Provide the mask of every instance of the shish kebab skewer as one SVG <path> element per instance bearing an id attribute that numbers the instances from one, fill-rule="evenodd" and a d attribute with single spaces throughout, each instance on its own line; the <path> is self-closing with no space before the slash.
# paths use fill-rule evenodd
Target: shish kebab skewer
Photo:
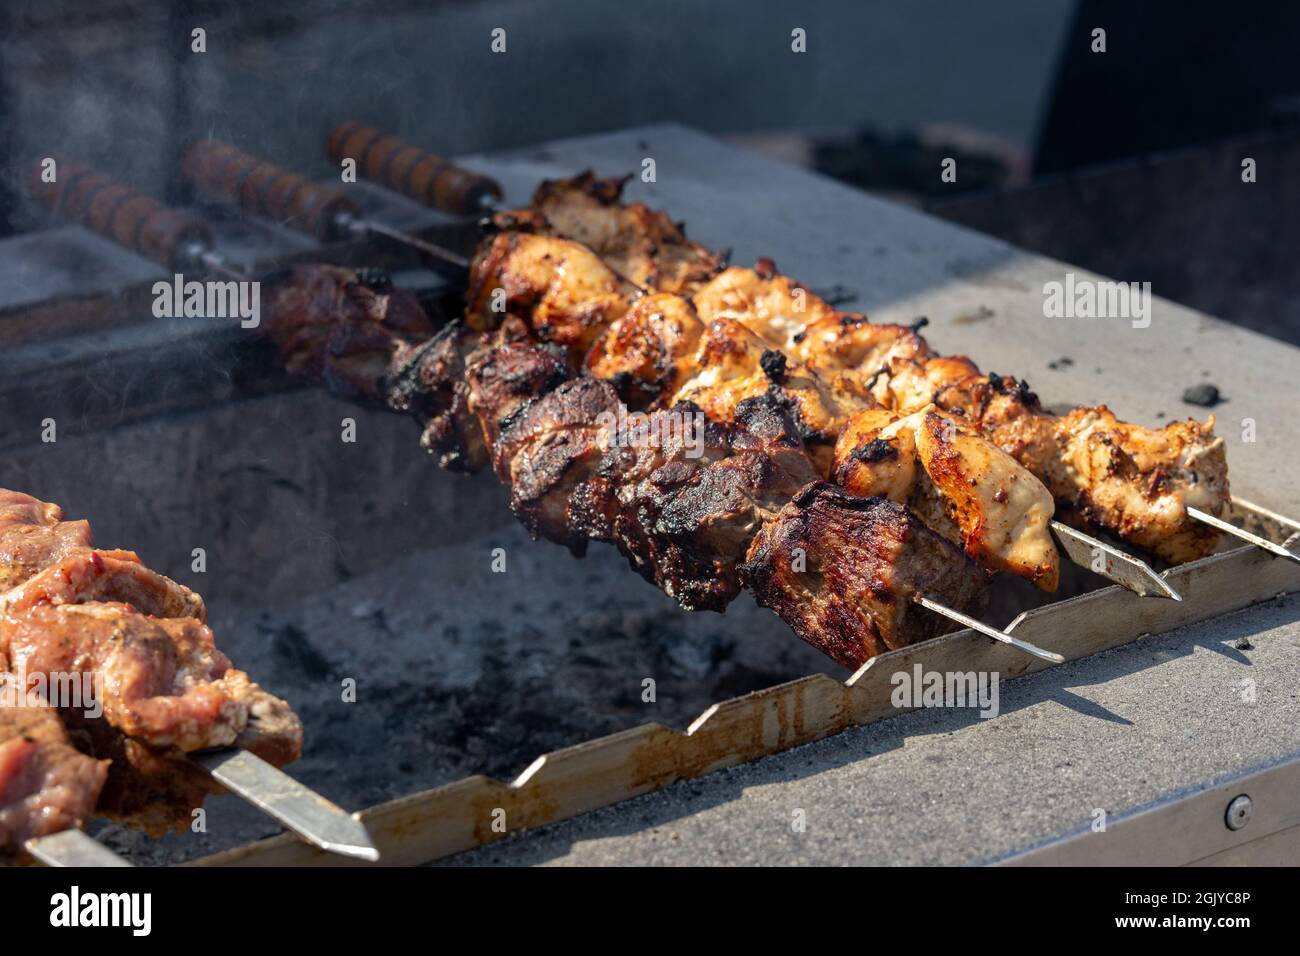
<path id="1" fill-rule="evenodd" d="M 1173 563 L 1190 558 L 1161 552 L 1158 528 L 1146 535 L 1143 528 L 1126 525 L 1123 517 L 1108 522 L 1098 508 L 1115 510 L 1113 488 L 1110 502 L 1090 502 L 1086 482 L 1082 488 L 1072 471 L 1093 472 L 1099 469 L 1135 470 L 1135 466 L 1152 479 L 1151 490 L 1158 490 L 1161 469 L 1142 466 L 1142 460 L 1151 458 L 1152 448 L 1142 447 L 1152 442 L 1158 445 L 1163 433 L 1117 423 L 1104 407 L 1093 410 L 1082 409 L 1070 425 L 1079 441 L 1066 441 L 1064 449 L 1076 446 L 1074 467 L 1056 468 L 1041 459 L 1045 446 L 1052 445 L 1051 436 L 1042 433 L 1052 429 L 1030 428 L 1028 437 L 1003 413 L 1001 422 L 996 413 L 987 423 L 978 415 L 979 426 L 990 428 L 1004 449 L 1016 455 L 1047 481 L 1069 516 L 1097 522 L 1119 536 L 1156 552 Z M 624 206 L 618 203 L 621 181 L 596 179 L 587 175 L 585 192 L 588 202 L 580 208 L 564 203 L 563 189 L 554 189 L 548 198 L 544 184 L 533 204 L 541 230 L 553 235 L 580 241 L 594 248 L 618 275 L 637 275 L 627 259 L 610 257 L 607 242 L 617 251 L 637 253 L 636 243 L 628 243 L 629 234 L 641 233 L 641 251 L 666 239 L 702 264 L 719 263 L 721 258 L 671 232 L 673 225 L 638 202 Z M 364 175 L 422 201 L 447 208 L 426 190 L 410 189 L 401 176 L 394 173 L 388 162 L 396 154 L 401 160 L 398 170 L 417 162 L 434 169 L 445 161 L 352 122 L 341 126 L 329 136 L 328 153 L 335 162 L 360 155 L 358 170 Z M 1093 564 L 1095 556 L 1105 557 L 1106 575 L 1139 593 L 1178 598 L 1175 592 L 1140 561 L 1059 521 L 1052 525 L 1072 558 Z M 908 371 L 919 372 L 926 359 L 936 359 L 913 333 L 912 342 L 901 342 L 903 349 L 883 351 L 887 361 L 878 367 L 867 361 L 866 373 L 883 380 L 876 396 L 888 407 L 897 407 L 888 400 L 899 390 L 890 388 L 901 359 L 905 359 L 908 345 L 921 355 L 922 362 L 904 362 L 900 378 L 906 389 Z M 1182 509 L 1187 518 L 1218 531 L 1229 533 L 1278 555 L 1300 560 L 1295 554 L 1271 542 L 1262 543 L 1212 514 L 1227 496 L 1226 480 L 1219 499 L 1209 498 L 1209 512 L 1189 503 Z M 980 389 L 978 370 L 966 359 L 937 361 L 949 380 L 925 381 L 929 394 L 935 394 L 946 385 Z M 784 348 L 798 344 L 797 336 L 811 323 L 788 312 L 775 316 L 778 334 L 767 338 Z M 653 274 L 648 281 L 634 282 L 635 286 L 689 293 L 695 290 L 687 282 L 672 286 L 656 282 Z M 1165 429 L 1162 436 L 1194 446 L 1201 435 L 1194 428 L 1179 424 L 1190 435 L 1176 436 L 1173 425 Z M 1019 383 L 990 375 L 983 379 L 997 390 L 1029 392 Z M 971 402 L 950 394 L 956 412 L 964 413 L 974 409 Z M 886 337 L 904 331 L 899 327 L 876 327 Z M 1212 456 L 1214 439 L 1206 427 L 1207 453 Z M 378 143 L 377 155 L 369 156 L 364 147 Z M 851 360 L 862 371 L 863 357 L 860 353 Z M 1212 532 L 1201 537 L 1212 547 L 1215 536 Z M 1114 448 L 1110 438 L 1117 434 L 1122 438 Z M 519 228 L 518 220 L 504 224 L 509 228 Z M 841 359 L 831 364 L 843 372 Z M 976 400 L 983 405 L 988 398 L 977 395 Z M 859 349 L 849 342 L 850 353 Z M 506 213 L 497 217 L 512 217 L 518 214 Z M 1025 404 L 1036 406 L 1036 399 Z M 1120 491 L 1120 498 L 1131 496 Z M 754 330 L 771 332 L 771 328 Z"/>
<path id="2" fill-rule="evenodd" d="M 276 769 L 296 759 L 301 752 L 302 725 L 287 704 L 256 686 L 216 648 L 202 599 L 187 588 L 144 567 L 133 552 L 95 549 L 87 521 L 64 521 L 61 509 L 20 493 L 0 490 L 0 680 L 21 696 L 18 708 L 0 707 L 0 721 L 25 723 L 20 741 L 0 742 L 8 758 L 0 762 L 0 850 L 27 832 L 39 838 L 88 818 L 90 809 L 157 834 L 186 825 L 209 792 L 251 791 L 261 807 L 283 822 L 304 816 L 322 848 L 371 860 L 377 857 L 362 824 Z M 60 674 L 96 682 L 97 717 L 48 696 Z M 79 764 L 62 750 L 50 718 L 65 725 L 72 740 L 99 760 Z M 39 859 L 53 859 L 52 849 L 78 852 L 87 842 L 71 836 L 29 848 Z M 29 702 L 34 693 L 43 702 L 38 712 Z M 235 756 L 218 749 L 237 746 Z"/>
<path id="3" fill-rule="evenodd" d="M 264 205 L 258 197 L 266 190 L 262 187 L 250 187 L 250 181 L 292 184 L 291 191 L 302 206 L 322 211 L 322 215 L 343 197 L 333 191 L 310 183 L 273 165 L 223 145 L 205 142 L 190 146 L 186 160 L 186 172 L 197 186 L 211 192 L 221 193 L 236 201 L 247 211 L 264 213 Z M 980 624 L 979 629 L 991 636 L 1047 660 L 1060 662 L 1059 655 L 1030 646 L 998 630 Z M 935 595 L 928 595 L 924 606 L 966 625 L 970 618 L 940 602 Z M 509 475 L 502 474 L 503 480 L 509 480 Z M 620 276 L 622 282 L 630 281 Z M 1034 481 L 1026 474 L 1027 481 Z"/>
<path id="4" fill-rule="evenodd" d="M 59 158 L 56 183 L 43 183 L 38 166 L 33 175 L 33 193 L 54 211 L 170 268 L 213 271 L 241 281 L 249 277 L 227 261 L 214 249 L 210 230 L 201 222 L 75 162 Z M 363 825 L 351 815 L 254 754 L 239 749 L 195 755 L 188 761 L 198 772 L 251 803 L 311 843 L 327 851 L 373 860 L 379 857 Z"/>
<path id="5" fill-rule="evenodd" d="M 573 372 L 563 350 L 532 341 L 518 329 L 496 337 L 468 362 L 449 352 L 412 295 L 398 288 L 377 292 L 333 267 L 301 267 L 281 283 L 269 283 L 261 330 L 277 344 L 286 367 L 344 397 L 381 402 L 437 430 L 454 405 L 455 428 L 474 429 L 499 478 L 511 488 L 512 510 L 531 532 L 582 553 L 591 539 L 612 543 L 628 557 L 634 568 L 689 609 L 723 609 L 745 585 L 807 641 L 851 669 L 875 654 L 942 633 L 937 621 L 911 611 L 913 596 L 924 595 L 951 615 L 979 611 L 988 575 L 956 546 L 930 529 L 910 510 L 883 498 L 860 498 L 820 480 L 786 408 L 768 396 L 742 401 L 734 422 L 707 421 L 699 445 L 692 449 L 676 416 L 704 414 L 696 407 L 656 411 L 646 432 L 621 442 L 613 437 L 608 423 L 622 405 L 610 382 Z M 995 638 L 1056 663 L 1060 656 L 992 629 Z"/>
<path id="6" fill-rule="evenodd" d="M 690 306 L 673 315 L 677 340 L 696 335 L 716 352 L 779 350 L 790 368 L 810 373 L 823 387 L 799 404 L 813 443 L 833 443 L 847 418 L 866 401 L 908 415 L 932 402 L 974 425 L 1043 480 L 1067 516 L 1087 520 L 1174 563 L 1206 555 L 1218 540 L 1219 530 L 1200 527 L 1186 505 L 1220 513 L 1229 503 L 1222 442 L 1208 426 L 1178 421 L 1156 431 L 1118 422 L 1106 408 L 1077 409 L 1061 419 L 1042 411 L 1033 393 L 1013 379 L 981 373 L 967 358 L 936 356 L 913 328 L 870 324 L 863 316 L 840 313 L 762 260 L 756 270 L 730 268 L 716 274 L 706 268 L 719 257 L 681 237 L 668 220 L 638 203 L 618 204 L 619 182 L 584 176 L 540 187 L 531 210 L 495 217 L 505 231 L 480 249 L 469 285 L 469 324 L 488 329 L 501 320 L 492 297 L 505 289 L 505 313 L 523 315 L 538 336 L 566 345 L 600 374 L 629 374 L 635 387 L 649 387 L 651 404 L 668 404 L 702 392 L 718 394 L 711 381 L 720 363 L 697 368 L 711 354 L 664 340 L 663 325 L 651 322 L 598 259 L 564 244 L 566 239 L 589 243 L 596 255 L 613 259 L 616 273 L 636 276 L 641 262 L 661 259 L 669 242 L 697 268 L 671 270 L 658 286 L 652 272 L 648 286 L 690 296 Z M 627 339 L 655 361 L 635 368 L 625 364 Z M 641 238 L 647 219 L 658 225 L 658 234 Z M 754 338 L 726 327 L 737 322 Z M 745 387 L 763 387 L 758 374 Z M 598 306 L 576 307 L 584 298 Z M 578 290 L 603 290 L 593 297 Z"/>
<path id="7" fill-rule="evenodd" d="M 591 227 L 581 216 L 565 216 L 566 183 L 542 185 L 536 210 L 502 213 L 497 220 L 513 228 L 554 230 L 552 219 L 565 231 L 602 246 L 603 261 L 619 282 L 638 294 L 647 286 L 679 290 L 697 286 L 720 268 L 720 260 L 698 246 L 684 242 L 679 229 L 641 204 L 616 208 L 633 219 L 632 228 Z M 186 173 L 200 189 L 225 196 L 253 214 L 284 213 L 292 207 L 305 211 L 289 219 L 310 233 L 329 221 L 328 211 L 348 203 L 340 192 L 316 184 L 228 146 L 202 141 L 191 146 L 185 161 Z M 429 172 L 447 168 L 446 162 L 358 124 L 342 124 L 331 137 L 330 153 L 333 158 L 358 157 L 359 170 L 422 200 L 440 194 L 433 188 L 444 179 Z M 1142 562 L 1066 526 L 1054 525 L 1072 559 L 1095 566 L 1097 554 L 1105 555 L 1104 575 L 1137 592 L 1177 598 L 1177 594 Z M 574 181 L 603 208 L 616 205 L 620 183 L 586 176 Z M 648 242 L 655 252 L 638 255 Z M 268 203 L 266 196 L 281 197 Z M 456 178 L 470 175 L 455 171 Z"/>
<path id="8" fill-rule="evenodd" d="M 639 295 L 654 290 L 693 294 L 721 268 L 723 258 L 686 239 L 678 226 L 638 202 L 623 206 L 619 201 L 623 180 L 601 180 L 586 174 L 573 180 L 542 185 L 530 210 L 502 213 L 495 217 L 498 225 L 511 230 L 535 231 L 581 242 L 595 250 L 615 276 Z M 501 193 L 492 179 L 457 168 L 446 160 L 371 128 L 350 121 L 335 128 L 327 139 L 327 153 L 334 162 L 355 161 L 358 173 L 428 205 L 459 213 L 473 212 Z M 1097 558 L 1103 558 L 1103 574 L 1140 594 L 1181 599 L 1166 582 L 1137 559 L 1057 520 L 1052 526 L 1071 558 L 1095 568 Z M 244 155 L 237 161 L 245 175 L 216 175 L 212 161 L 192 165 L 191 177 L 204 188 L 224 193 L 251 211 L 259 212 L 256 181 L 291 181 L 292 175 Z M 786 311 L 748 326 L 791 354 L 789 347 L 805 335 L 811 320 Z M 1081 512 L 1084 519 L 1097 518 L 1096 509 L 1070 476 L 1041 474 L 1058 471 L 1040 461 L 1036 473 L 1052 482 L 1054 492 L 1070 512 Z M 935 361 L 947 373 L 950 384 L 969 388 L 979 372 L 967 359 Z M 1030 446 L 1045 443 L 1039 427 L 1040 439 L 1026 442 L 1023 434 L 1002 435 L 1004 451 L 1042 454 Z M 1218 523 L 1199 509 L 1189 508 L 1185 514 L 1221 531 Z M 347 202 L 341 193 L 331 191 L 318 205 Z M 884 364 L 870 378 L 872 384 L 886 372 L 892 385 L 895 371 Z M 1103 408 L 1095 411 L 1105 424 L 1123 427 Z M 894 389 L 871 396 L 890 408 Z M 828 372 L 845 372 L 843 358 L 836 356 Z M 850 372 L 862 370 L 862 355 L 852 355 Z M 1129 464 L 1111 453 L 1105 467 Z M 864 317 L 835 314 L 835 318 L 861 324 Z M 955 402 L 954 412 L 966 415 L 970 403 Z M 1109 432 L 1092 427 L 1094 434 L 1110 445 Z M 1124 518 L 1108 524 L 1123 537 Z M 930 357 L 927 346 L 913 334 L 918 351 Z M 936 398 L 943 381 L 926 383 Z M 1096 448 L 1085 448 L 1086 457 L 1099 458 Z M 818 300 L 816 312 L 827 313 L 829 308 Z M 1214 507 L 1223 503 L 1208 495 L 1206 503 Z M 1273 551 L 1295 557 L 1274 544 Z M 857 343 L 849 342 L 850 351 L 861 351 Z M 1003 381 L 995 376 L 987 376 L 988 383 Z M 794 343 L 778 341 L 789 334 Z M 1153 547 L 1150 537 L 1139 544 Z M 884 358 L 898 359 L 886 349 Z"/>

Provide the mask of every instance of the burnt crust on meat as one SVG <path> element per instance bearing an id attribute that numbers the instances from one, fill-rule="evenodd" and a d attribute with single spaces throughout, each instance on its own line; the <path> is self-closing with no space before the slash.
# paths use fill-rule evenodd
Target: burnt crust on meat
<path id="1" fill-rule="evenodd" d="M 958 548 L 926 527 L 914 513 L 884 498 L 860 498 L 820 480 L 807 486 L 756 536 L 740 569 L 741 581 L 754 593 L 757 603 L 775 611 L 804 640 L 849 669 L 855 669 L 877 654 L 931 638 L 952 629 L 952 623 L 915 605 L 912 597 L 922 593 L 966 613 L 978 614 L 986 595 L 988 575 Z"/>

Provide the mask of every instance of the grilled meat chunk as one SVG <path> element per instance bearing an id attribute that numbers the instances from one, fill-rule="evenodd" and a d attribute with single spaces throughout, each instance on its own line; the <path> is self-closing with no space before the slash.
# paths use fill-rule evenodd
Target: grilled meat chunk
<path id="1" fill-rule="evenodd" d="M 786 303 L 792 285 L 782 277 L 731 269 L 716 279 L 721 305 L 770 345 L 790 350 L 791 359 L 799 362 L 843 408 L 858 402 L 871 402 L 905 415 L 934 403 L 942 410 L 963 419 L 1034 474 L 1049 490 L 1066 520 L 1098 526 L 1175 564 L 1210 554 L 1220 539 L 1220 533 L 1191 519 L 1186 510 L 1188 505 L 1222 515 L 1230 504 L 1224 443 L 1213 434 L 1213 417 L 1204 426 L 1190 420 L 1152 429 L 1119 421 L 1105 406 L 1076 408 L 1062 417 L 1047 413 L 1025 383 L 994 374 L 984 375 L 968 357 L 937 355 L 913 328 L 871 324 L 864 316 L 828 313 L 829 306 L 809 294 L 804 307 L 813 320 L 792 334 L 798 315 Z M 703 319 L 710 314 L 697 297 L 696 304 Z"/>
<path id="2" fill-rule="evenodd" d="M 523 404 L 504 426 L 493 448 L 494 465 L 499 476 L 510 486 L 512 511 L 534 537 L 544 537 L 569 547 L 576 554 L 584 554 L 588 537 L 571 517 L 571 499 L 576 489 L 594 473 L 607 447 L 609 422 L 618 420 L 619 401 L 611 385 L 601 380 L 585 376 L 567 381 L 536 400 Z"/>
<path id="3" fill-rule="evenodd" d="M 403 351 L 395 357 L 383 387 L 386 402 L 393 410 L 411 414 L 422 427 L 420 446 L 437 457 L 440 466 L 452 471 L 474 473 L 488 462 L 488 451 L 479 422 L 469 406 L 470 391 L 465 372 L 476 355 L 486 348 L 489 340 L 486 333 L 472 331 L 458 321 L 443 328 L 427 342 Z"/>
<path id="4" fill-rule="evenodd" d="M 104 719 L 120 732 L 154 746 L 188 751 L 232 745 L 245 728 L 254 707 L 266 708 L 265 693 L 216 648 L 211 630 L 193 617 L 168 618 L 148 616 L 123 603 L 101 601 L 85 604 L 43 604 L 0 618 L 0 655 L 11 669 L 23 669 L 31 680 L 37 675 L 80 674 L 93 677 L 102 688 Z M 301 727 L 292 731 L 300 741 Z M 296 755 L 297 743 L 289 748 Z"/>
<path id="5" fill-rule="evenodd" d="M 430 339 L 435 328 L 413 293 L 376 279 L 372 274 L 324 264 L 296 265 L 263 281 L 264 306 L 260 332 L 276 346 L 281 365 L 293 375 L 327 385 L 334 394 L 344 398 L 374 402 L 384 402 L 383 386 L 390 364 L 402 349 Z"/>
<path id="6" fill-rule="evenodd" d="M 476 419 L 478 432 L 490 452 L 494 469 L 503 482 L 510 482 L 510 468 L 515 452 L 511 440 L 502 444 L 502 431 L 508 429 L 526 405 L 543 398 L 570 379 L 569 364 L 563 350 L 553 346 L 539 346 L 516 340 L 496 347 L 482 349 L 474 355 L 465 373 L 465 385 L 468 396 L 467 406 Z"/>
<path id="7" fill-rule="evenodd" d="M 199 595 L 180 584 L 143 566 L 134 552 L 94 550 L 77 551 L 47 567 L 20 585 L 0 595 L 0 615 L 18 615 L 41 605 L 81 604 L 108 600 L 128 603 L 141 612 L 152 616 L 172 618 L 193 617 L 201 623 L 206 620 L 206 609 Z"/>
<path id="8" fill-rule="evenodd" d="M 626 312 L 634 290 L 586 246 L 563 239 L 508 231 L 486 239 L 473 258 L 466 296 L 466 324 L 478 331 L 494 330 L 509 316 L 521 317 L 538 340 L 563 346 L 578 362 L 609 326 Z"/>
<path id="9" fill-rule="evenodd" d="M 722 610 L 741 590 L 738 568 L 755 533 L 816 473 L 785 406 L 767 395 L 741 401 L 733 422 L 709 421 L 700 407 L 684 403 L 654 413 L 637 425 L 634 433 L 610 447 L 593 477 L 576 490 L 570 510 L 587 536 L 616 544 L 634 568 L 689 610 Z"/>
<path id="10" fill-rule="evenodd" d="M 0 594 L 21 584 L 42 569 L 75 552 L 91 548 L 90 524 L 84 521 L 64 521 L 62 509 L 22 493 L 0 489 Z"/>
<path id="11" fill-rule="evenodd" d="M 87 757 L 72 746 L 67 732 L 55 711 L 47 706 L 0 706 L 0 859 L 20 853 L 26 840 L 81 826 L 92 817 L 108 771 L 108 762 Z"/>
<path id="12" fill-rule="evenodd" d="M 673 397 L 673 403 L 690 402 L 702 408 L 709 417 L 721 421 L 734 421 L 738 406 L 744 400 L 770 394 L 786 404 L 798 425 L 800 434 L 824 476 L 829 471 L 834 443 L 850 414 L 861 406 L 846 406 L 826 388 L 820 379 L 805 367 L 787 359 L 784 353 L 770 347 L 737 319 L 722 317 L 710 321 L 693 364 L 694 368 Z"/>
<path id="13" fill-rule="evenodd" d="M 653 210 L 639 202 L 621 204 L 622 189 L 628 178 L 598 178 L 589 170 L 568 179 L 542 182 L 535 192 L 530 209 L 497 213 L 494 223 L 497 228 L 510 231 L 524 231 L 575 241 L 588 247 L 622 277 L 644 290 L 688 294 L 720 269 L 722 258 L 699 244 L 688 241 L 680 224 L 675 224 L 664 212 Z"/>
<path id="14" fill-rule="evenodd" d="M 823 481 L 808 485 L 755 537 L 741 571 L 742 582 L 752 590 L 758 603 L 775 611 L 801 638 L 849 669 L 855 669 L 875 655 L 945 633 L 954 625 L 913 603 L 914 595 L 925 595 L 969 614 L 978 614 L 986 597 L 987 574 L 951 543 L 930 530 L 910 511 L 884 498 L 859 498 Z"/>
<path id="15" fill-rule="evenodd" d="M 1076 408 L 1061 417 L 1043 411 L 1033 393 L 1013 379 L 992 375 L 967 380 L 938 391 L 936 404 L 964 417 L 1036 475 L 1051 491 L 1065 520 L 1097 525 L 1171 563 L 1183 563 L 1212 553 L 1222 534 L 1190 518 L 1185 508 L 1193 506 L 1213 514 L 1224 514 L 1231 502 L 1223 438 L 1215 436 L 1213 416 L 1203 425 L 1189 419 L 1154 429 L 1119 421 L 1106 406 Z"/>
<path id="16" fill-rule="evenodd" d="M 585 365 L 588 372 L 613 384 L 628 407 L 637 410 L 665 406 L 682 387 L 694 368 L 695 357 L 705 328 L 689 300 L 677 295 L 655 294 L 635 299 L 626 313 L 603 333 L 586 356 Z"/>
<path id="17" fill-rule="evenodd" d="M 863 412 L 851 419 L 836 445 L 835 476 L 838 485 L 859 496 L 881 495 L 915 510 L 932 530 L 963 546 L 967 554 L 988 568 L 1025 576 L 1043 590 L 1054 591 L 1059 580 L 1059 556 L 1049 532 L 1054 508 L 1051 494 L 1030 472 L 980 434 L 930 407 L 904 417 L 884 410 Z"/>
<path id="18" fill-rule="evenodd" d="M 70 783 L 96 781 L 104 786 L 100 811 L 156 830 L 184 824 L 214 785 L 179 759 L 183 752 L 234 744 L 281 766 L 299 757 L 303 727 L 288 705 L 261 689 L 217 650 L 201 598 L 187 588 L 144 567 L 133 552 L 90 549 L 90 531 L 84 522 L 59 522 L 59 508 L 1 489 L 0 501 L 10 505 L 0 518 L 0 535 L 6 541 L 0 579 L 20 582 L 0 595 L 0 673 L 12 686 L 20 673 L 28 684 L 15 689 L 29 696 L 44 687 L 62 686 L 70 674 L 91 677 L 102 717 L 69 705 L 50 712 L 72 730 L 71 743 L 112 764 L 105 782 L 100 763 L 50 762 L 53 808 L 65 797 L 56 789 L 65 769 Z M 14 708 L 0 707 L 0 722 Z M 46 567 L 33 569 L 40 560 L 50 560 Z M 27 751 L 11 750 L 14 761 Z"/>
<path id="19" fill-rule="evenodd" d="M 732 267 L 720 273 L 692 294 L 696 309 L 709 320 L 726 317 L 740 322 L 771 346 L 781 349 L 793 358 L 800 332 L 812 323 L 841 315 L 836 310 L 801 284 L 776 272 L 771 260 L 760 260 L 755 269 Z"/>

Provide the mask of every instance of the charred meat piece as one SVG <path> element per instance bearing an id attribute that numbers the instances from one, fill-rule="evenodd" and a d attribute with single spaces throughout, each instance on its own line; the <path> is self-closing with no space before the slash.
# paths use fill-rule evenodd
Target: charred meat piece
<path id="1" fill-rule="evenodd" d="M 858 498 L 826 482 L 806 486 L 755 539 L 741 570 L 742 579 L 760 605 L 774 610 L 801 638 L 851 670 L 877 654 L 934 637 L 954 626 L 912 602 L 919 593 L 969 614 L 978 614 L 986 595 L 987 574 L 948 541 L 928 529 L 914 514 L 884 498 Z"/>
<path id="2" fill-rule="evenodd" d="M 469 407 L 470 388 L 466 381 L 466 370 L 475 355 L 488 346 L 487 333 L 475 332 L 457 322 L 443 328 L 430 340 L 402 352 L 394 361 L 383 387 L 385 403 L 394 410 L 411 414 L 421 426 L 421 447 L 436 456 L 441 467 L 458 472 L 475 473 L 487 464 L 488 450 L 477 418 Z"/>
<path id="3" fill-rule="evenodd" d="M 276 346 L 282 366 L 293 375 L 327 385 L 333 393 L 343 398 L 383 402 L 382 386 L 391 362 L 402 349 L 430 339 L 435 329 L 414 293 L 375 280 L 363 272 L 322 264 L 296 265 L 263 281 L 264 306 L 260 332 Z"/>
<path id="4" fill-rule="evenodd" d="M 55 711 L 49 707 L 0 705 L 0 858 L 20 853 L 25 840 L 81 826 L 92 817 L 108 771 L 108 762 L 87 757 L 72 746 L 67 732 Z"/>
<path id="5" fill-rule="evenodd" d="M 594 473 L 605 452 L 609 422 L 618 420 L 619 401 L 611 385 L 598 379 L 585 376 L 568 381 L 537 399 L 523 404 L 503 425 L 492 452 L 496 473 L 510 486 L 512 511 L 534 537 L 543 537 L 569 547 L 576 554 L 584 554 L 588 537 L 570 515 L 570 500 L 576 489 Z"/>
<path id="6" fill-rule="evenodd" d="M 787 359 L 784 352 L 771 348 L 743 324 L 733 318 L 721 317 L 709 322 L 691 370 L 673 398 L 673 404 L 688 402 L 700 406 L 710 418 L 721 421 L 734 421 L 740 402 L 769 394 L 786 405 L 823 476 L 829 473 L 834 443 L 850 414 L 866 405 L 846 405 L 826 388 L 821 380 L 807 368 Z"/>
<path id="7" fill-rule="evenodd" d="M 540 346 L 521 341 L 516 341 L 478 351 L 467 366 L 464 379 L 468 397 L 467 406 L 476 419 L 478 430 L 491 454 L 494 468 L 502 482 L 510 482 L 510 465 L 514 455 L 509 442 L 501 443 L 502 432 L 510 427 L 525 406 L 546 396 L 571 378 L 568 361 L 564 351 L 554 346 Z"/>
<path id="8" fill-rule="evenodd" d="M 741 590 L 738 568 L 753 538 L 799 488 L 817 476 L 785 406 L 765 395 L 739 403 L 734 423 L 710 422 L 698 406 L 683 403 L 626 426 L 627 437 L 611 446 L 594 477 L 577 490 L 571 508 L 588 536 L 615 543 L 637 571 L 689 610 L 722 610 Z"/>

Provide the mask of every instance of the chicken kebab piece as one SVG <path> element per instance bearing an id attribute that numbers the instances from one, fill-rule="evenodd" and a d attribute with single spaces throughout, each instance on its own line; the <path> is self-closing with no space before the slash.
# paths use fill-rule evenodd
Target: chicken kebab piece
<path id="1" fill-rule="evenodd" d="M 471 472 L 488 464 L 511 489 L 512 510 L 531 532 L 582 553 L 590 540 L 613 543 L 639 572 L 689 609 L 722 610 L 747 585 L 807 640 L 846 666 L 857 667 L 875 653 L 940 634 L 951 625 L 913 603 L 924 595 L 958 610 L 977 614 L 985 599 L 988 574 L 957 545 L 934 531 L 902 502 L 853 496 L 820 481 L 823 471 L 808 454 L 795 412 L 780 390 L 762 389 L 739 400 L 725 421 L 686 400 L 654 410 L 622 434 L 618 422 L 628 411 L 614 383 L 575 367 L 571 351 L 556 342 L 539 341 L 525 322 L 510 316 L 492 331 L 475 331 L 457 322 L 434 333 L 413 295 L 367 276 L 334 267 L 300 266 L 267 287 L 262 330 L 278 346 L 282 364 L 345 395 L 413 414 L 423 429 L 422 441 L 448 467 Z"/>
<path id="2" fill-rule="evenodd" d="M 279 767 L 296 759 L 301 751 L 302 725 L 285 702 L 264 691 L 217 649 L 200 596 L 144 566 L 132 551 L 95 549 L 86 521 L 64 521 L 60 508 L 15 491 L 0 490 L 0 672 L 23 705 L 5 714 L 5 728 L 30 727 L 31 746 L 15 747 L 0 780 L 0 816 L 10 840 L 0 846 L 12 852 L 13 841 L 44 826 L 24 814 L 67 822 L 84 820 L 90 809 L 156 834 L 187 825 L 206 795 L 220 788 L 184 758 L 190 752 L 237 745 Z M 71 679 L 94 689 L 95 702 L 40 701 L 33 710 L 31 697 Z M 86 760 L 78 760 L 67 748 L 70 743 Z M 43 772 L 50 787 L 38 783 Z"/>

